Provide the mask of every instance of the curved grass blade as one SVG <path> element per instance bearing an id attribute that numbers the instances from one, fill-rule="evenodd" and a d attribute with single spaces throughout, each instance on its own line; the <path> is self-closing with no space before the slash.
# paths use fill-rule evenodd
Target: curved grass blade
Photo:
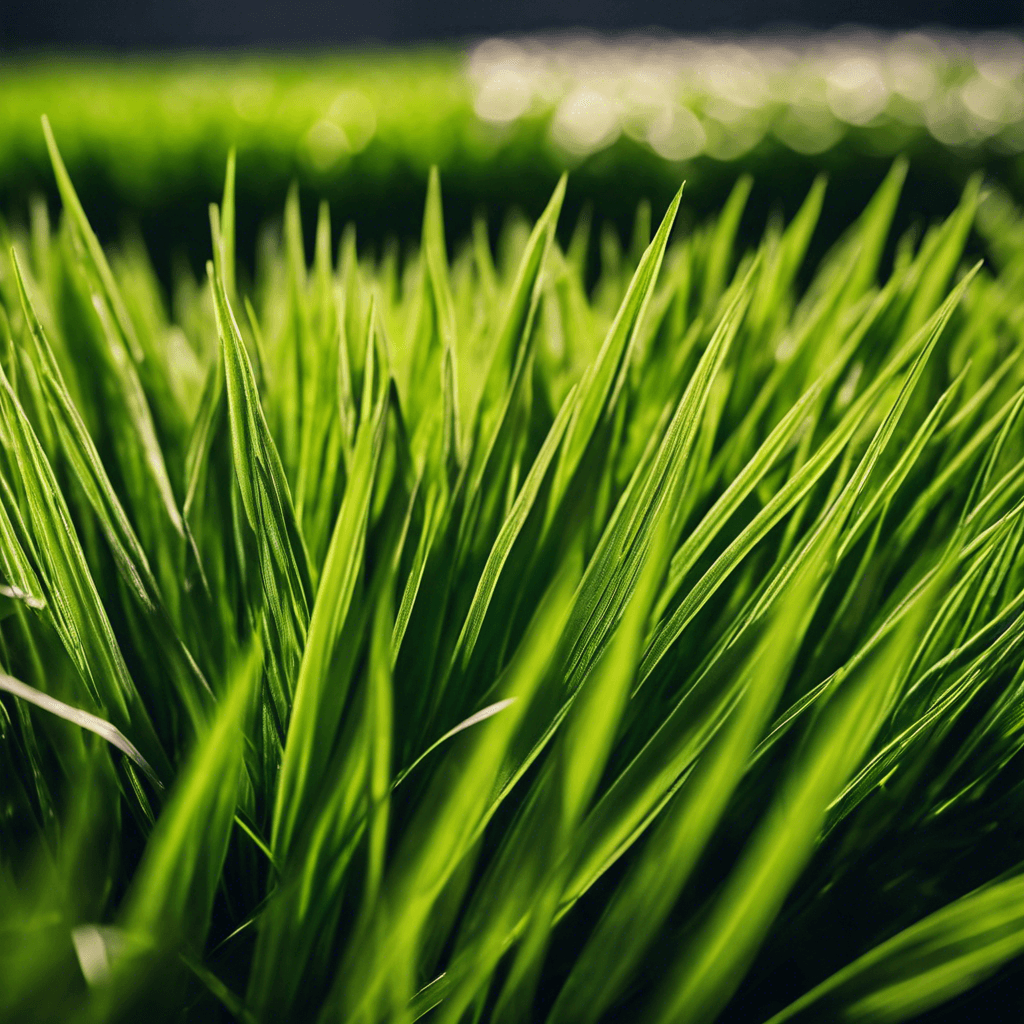
<path id="1" fill-rule="evenodd" d="M 1016 876 L 972 892 L 905 929 L 851 963 L 770 1019 L 769 1024 L 834 1020 L 894 1023 L 911 1019 L 974 986 L 1024 950 L 1024 878 Z"/>
<path id="2" fill-rule="evenodd" d="M 115 727 L 103 719 L 81 709 L 73 707 L 5 674 L 0 673 L 0 689 L 99 736 L 120 751 L 140 768 L 157 788 L 164 788 L 153 769 L 133 744 Z"/>

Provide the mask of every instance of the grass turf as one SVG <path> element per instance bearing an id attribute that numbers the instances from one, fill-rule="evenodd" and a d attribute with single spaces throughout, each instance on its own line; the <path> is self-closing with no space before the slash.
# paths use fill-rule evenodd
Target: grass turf
<path id="1" fill-rule="evenodd" d="M 233 157 L 210 221 L 212 258 L 201 281 L 182 269 L 166 300 L 139 243 L 103 251 L 46 129 L 64 213 L 53 230 L 41 204 L 0 261 L 0 691 L 0 1017 L 21 1021 L 139 1020 L 494 1021 L 907 1020 L 1007 969 L 1024 945 L 1020 791 L 1024 520 L 1022 218 L 1009 202 L 971 183 L 949 218 L 885 247 L 907 167 L 898 161 L 861 215 L 819 264 L 803 265 L 827 194 L 819 180 L 789 223 L 770 222 L 753 250 L 735 241 L 751 182 L 744 178 L 712 222 L 672 237 L 678 196 L 657 228 L 642 206 L 628 248 L 603 236 L 597 286 L 585 288 L 590 229 L 583 219 L 564 248 L 555 239 L 564 181 L 537 222 L 511 221 L 493 252 L 483 224 L 449 257 L 437 175 L 428 188 L 421 245 L 368 258 L 321 206 L 311 263 L 303 246 L 298 192 L 289 194 L 281 227 L 262 234 L 252 281 L 237 267 Z M 971 267 L 964 250 L 973 227 L 985 237 L 992 265 Z"/>

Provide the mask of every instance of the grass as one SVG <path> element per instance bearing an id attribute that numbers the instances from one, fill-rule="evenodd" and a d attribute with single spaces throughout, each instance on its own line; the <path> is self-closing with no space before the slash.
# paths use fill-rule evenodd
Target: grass
<path id="1" fill-rule="evenodd" d="M 162 281 L 170 280 L 170 258 L 180 248 L 200 271 L 208 252 L 205 206 L 219 195 L 228 148 L 239 151 L 236 203 L 240 254 L 248 262 L 259 225 L 295 178 L 306 194 L 327 198 L 338 221 L 357 221 L 363 243 L 380 244 L 388 235 L 415 238 L 430 166 L 437 165 L 445 184 L 449 241 L 468 233 L 478 207 L 494 218 L 517 206 L 536 217 L 564 169 L 571 169 L 565 211 L 572 221 L 587 202 L 626 234 L 640 196 L 666 207 L 682 178 L 688 182 L 683 214 L 712 215 L 742 171 L 754 174 L 753 221 L 783 197 L 789 215 L 819 170 L 835 184 L 821 227 L 829 237 L 854 218 L 896 154 L 913 154 L 913 175 L 904 202 L 916 215 L 939 216 L 950 209 L 972 170 L 980 167 L 1021 198 L 1024 143 L 1024 47 L 1012 34 L 838 32 L 689 39 L 662 35 L 612 37 L 566 34 L 392 51 L 121 56 L 97 54 L 12 54 L 0 68 L 0 213 L 20 212 L 34 192 L 46 195 L 56 210 L 48 155 L 37 124 L 48 111 L 68 166 L 101 240 L 116 240 L 126 218 L 141 223 Z"/>
<path id="2" fill-rule="evenodd" d="M 978 986 L 1011 985 L 1024 938 L 1020 799 L 1024 502 L 1021 214 L 974 179 L 946 221 L 888 240 L 907 165 L 897 161 L 873 199 L 818 265 L 805 260 L 828 194 L 819 180 L 788 224 L 774 218 L 749 252 L 736 239 L 751 183 L 742 180 L 716 220 L 673 235 L 678 194 L 655 231 L 645 205 L 625 251 L 604 237 L 597 285 L 585 287 L 590 225 L 581 220 L 564 249 L 556 238 L 565 180 L 535 223 L 511 220 L 493 252 L 483 225 L 449 255 L 438 175 L 430 176 L 420 246 L 367 256 L 321 205 L 311 262 L 306 258 L 297 190 L 262 240 L 251 281 L 236 256 L 235 157 L 210 217 L 211 259 L 201 281 L 182 269 L 166 298 L 139 243 L 105 251 L 98 242 L 45 124 L 63 214 L 55 227 L 38 204 L 28 231 L 6 231 L 0 271 L 0 758 L 0 1019 L 23 1021 L 203 1020 L 643 1022 L 909 1020 Z M 964 255 L 979 236 L 991 257 L 983 266 Z"/>

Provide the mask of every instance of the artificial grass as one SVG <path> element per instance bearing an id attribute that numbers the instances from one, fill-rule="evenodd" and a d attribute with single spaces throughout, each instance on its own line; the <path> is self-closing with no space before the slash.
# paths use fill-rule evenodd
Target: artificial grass
<path id="1" fill-rule="evenodd" d="M 201 281 L 183 268 L 166 299 L 138 242 L 103 251 L 46 129 L 64 213 L 54 230 L 41 204 L 0 261 L 0 565 L 3 573 L 0 674 L 0 1016 L 7 1020 L 510 1021 L 908 1020 L 992 977 L 1007 986 L 1024 941 L 1020 804 L 1024 370 L 1020 363 L 1024 229 L 1017 209 L 973 180 L 947 220 L 886 244 L 907 167 L 900 161 L 844 236 L 816 266 L 804 264 L 828 191 L 819 180 L 788 224 L 772 219 L 754 250 L 735 241 L 751 183 L 744 178 L 711 223 L 672 236 L 678 195 L 652 236 L 651 208 L 641 207 L 628 250 L 604 235 L 597 286 L 585 287 L 590 226 L 581 220 L 564 249 L 556 240 L 564 180 L 535 224 L 511 221 L 493 252 L 483 224 L 449 257 L 437 175 L 430 177 L 420 247 L 362 255 L 351 229 L 336 237 L 322 204 L 311 264 L 303 246 L 298 192 L 289 193 L 281 227 L 264 232 L 251 282 L 236 261 L 233 157 L 210 221 L 212 258 Z M 972 227 L 985 238 L 991 264 L 964 259 Z"/>

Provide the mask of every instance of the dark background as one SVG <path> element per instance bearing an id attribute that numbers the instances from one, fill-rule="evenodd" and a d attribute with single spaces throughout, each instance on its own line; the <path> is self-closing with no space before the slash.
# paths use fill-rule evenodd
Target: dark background
<path id="1" fill-rule="evenodd" d="M 452 39 L 504 32 L 518 32 L 579 26 L 612 31 L 656 25 L 676 32 L 743 31 L 784 24 L 822 28 L 850 22 L 893 28 L 939 25 L 967 29 L 1019 26 L 1024 20 L 1024 2 L 943 0 L 898 3 L 885 0 L 710 0 L 469 0 L 342 0 L 332 3 L 315 0 L 99 0 L 0 0 L 0 48 L 10 50 L 30 47 L 149 48 L 200 48 L 244 46 L 271 48 Z"/>

